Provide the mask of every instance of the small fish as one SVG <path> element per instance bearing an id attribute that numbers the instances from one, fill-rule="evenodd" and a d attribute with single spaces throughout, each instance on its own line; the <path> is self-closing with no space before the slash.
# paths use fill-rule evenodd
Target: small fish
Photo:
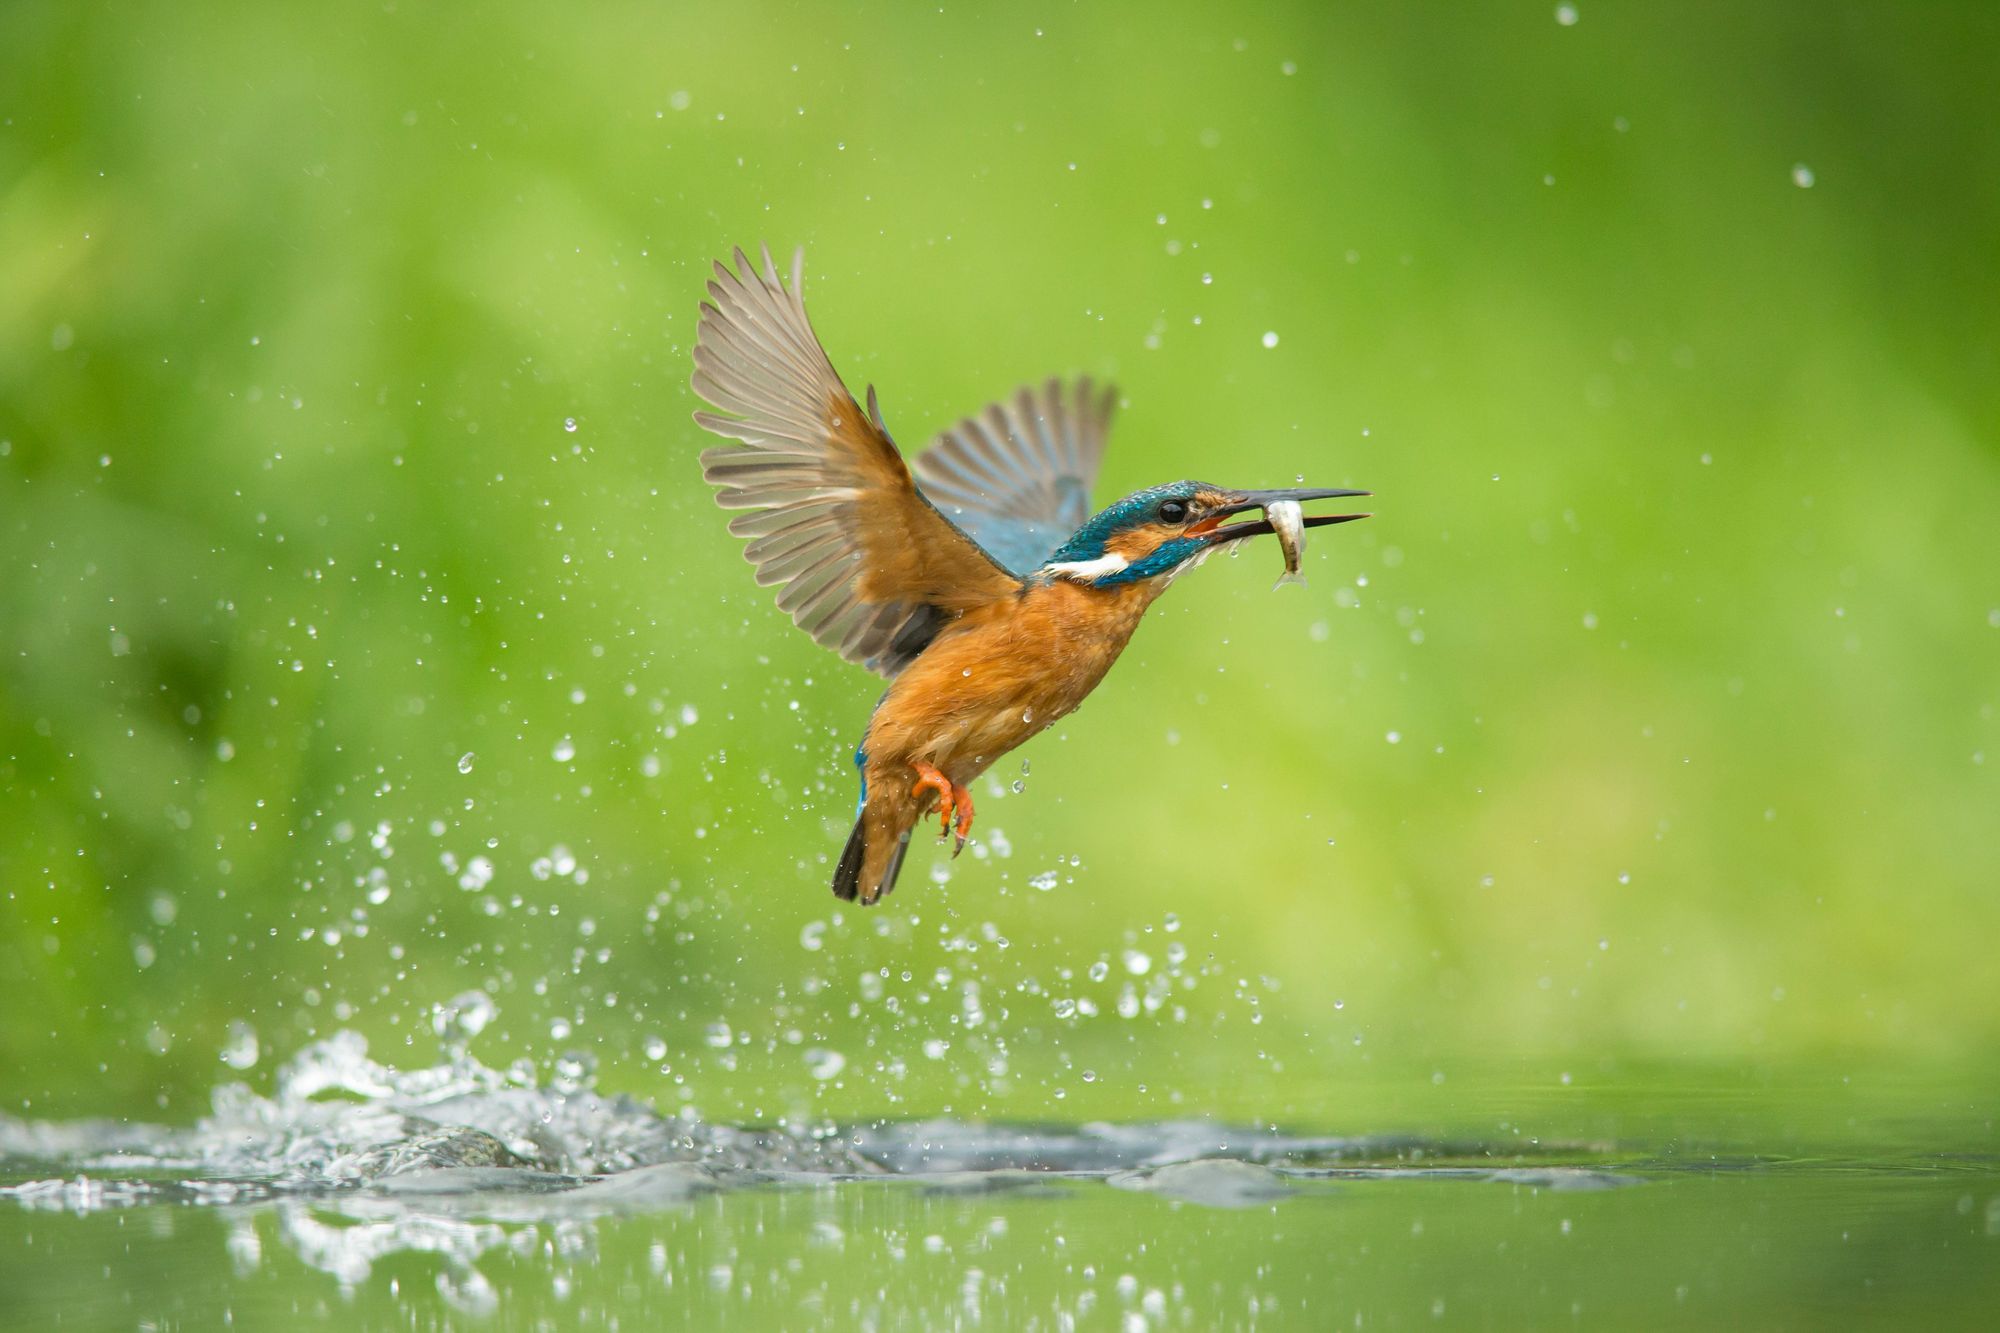
<path id="1" fill-rule="evenodd" d="M 1301 561 L 1306 539 L 1306 531 L 1300 503 L 1293 500 L 1277 500 L 1266 506 L 1264 512 L 1277 538 L 1283 553 L 1285 569 L 1274 585 L 1274 590 L 1289 583 L 1304 585 L 1306 581 L 1301 571 Z"/>

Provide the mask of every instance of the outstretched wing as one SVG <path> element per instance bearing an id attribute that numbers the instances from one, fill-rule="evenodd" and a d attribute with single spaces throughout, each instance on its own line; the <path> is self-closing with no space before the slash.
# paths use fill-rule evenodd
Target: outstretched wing
<path id="1" fill-rule="evenodd" d="M 1082 376 L 1071 385 L 1052 378 L 1038 390 L 1024 386 L 1011 400 L 999 402 L 944 433 L 914 461 L 914 470 L 924 494 L 1015 574 L 1025 575 L 1041 565 L 1092 513 L 1090 498 L 1117 398 L 1115 388 Z"/>
<path id="2" fill-rule="evenodd" d="M 745 551 L 762 585 L 782 585 L 777 604 L 818 642 L 886 676 L 894 676 L 957 614 L 1019 592 L 1020 583 L 933 506 L 918 490 L 883 422 L 871 387 L 866 417 L 840 380 L 813 332 L 801 298 L 803 251 L 795 252 L 788 291 L 765 248 L 761 275 L 740 248 L 734 252 L 738 273 L 717 261 L 698 325 L 692 388 L 728 416 L 697 411 L 697 424 L 736 443 L 706 450 L 700 460 L 722 508 L 753 510 L 730 521 L 731 533 L 750 539 Z"/>

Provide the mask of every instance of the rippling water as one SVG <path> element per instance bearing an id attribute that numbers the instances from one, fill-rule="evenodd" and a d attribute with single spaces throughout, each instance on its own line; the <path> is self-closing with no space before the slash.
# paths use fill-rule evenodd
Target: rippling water
<path id="1" fill-rule="evenodd" d="M 595 1092 L 581 1069 L 551 1085 L 476 1063 L 459 1046 L 438 1066 L 403 1072 L 371 1059 L 361 1038 L 344 1032 L 305 1049 L 282 1070 L 271 1097 L 228 1084 L 196 1126 L 0 1120 L 0 1327 L 148 1327 L 320 1323 L 417 1326 L 668 1323 L 780 1328 L 823 1320 L 871 1327 L 1332 1327 L 1444 1323 L 1593 1325 L 1979 1322 L 2000 1292 L 2000 1170 L 1986 1153 L 1910 1152 L 1872 1157 L 1690 1153 L 1656 1145 L 1322 1136 L 1210 1124 L 995 1126 L 944 1121 L 744 1129 L 661 1115 L 640 1100 Z"/>

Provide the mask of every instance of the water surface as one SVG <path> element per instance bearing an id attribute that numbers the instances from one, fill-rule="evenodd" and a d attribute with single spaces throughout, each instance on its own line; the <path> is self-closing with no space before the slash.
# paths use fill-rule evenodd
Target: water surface
<path id="1" fill-rule="evenodd" d="M 1895 1146 L 1877 1129 L 1870 1152 L 1733 1152 L 1672 1141 L 1324 1134 L 1193 1120 L 1133 1125 L 985 1125 L 952 1121 L 734 1128 L 661 1115 L 641 1100 L 597 1093 L 581 1075 L 546 1085 L 479 1065 L 460 1051 L 438 1067 L 402 1072 L 370 1060 L 359 1038 L 342 1033 L 299 1054 L 269 1097 L 229 1084 L 196 1126 L 0 1119 L 0 1324 L 10 1328 L 626 1326 L 1114 1328 L 1978 1326 L 2000 1300 L 2000 1163 L 1976 1114 L 1952 1121 L 1957 1148 L 1921 1142 L 1924 1122 L 1904 1123 Z"/>

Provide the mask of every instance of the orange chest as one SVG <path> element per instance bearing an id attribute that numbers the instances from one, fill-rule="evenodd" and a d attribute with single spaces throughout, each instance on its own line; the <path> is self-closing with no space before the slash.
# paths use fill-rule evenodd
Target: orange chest
<path id="1" fill-rule="evenodd" d="M 1089 589 L 1064 582 L 1032 586 L 1020 597 L 972 612 L 951 627 L 895 680 L 872 721 L 866 747 L 872 755 L 887 750 L 929 757 L 944 766 L 978 771 L 1009 749 L 1074 710 L 1105 675 L 1125 647 L 1158 589 L 1146 582 L 1110 590 Z"/>

